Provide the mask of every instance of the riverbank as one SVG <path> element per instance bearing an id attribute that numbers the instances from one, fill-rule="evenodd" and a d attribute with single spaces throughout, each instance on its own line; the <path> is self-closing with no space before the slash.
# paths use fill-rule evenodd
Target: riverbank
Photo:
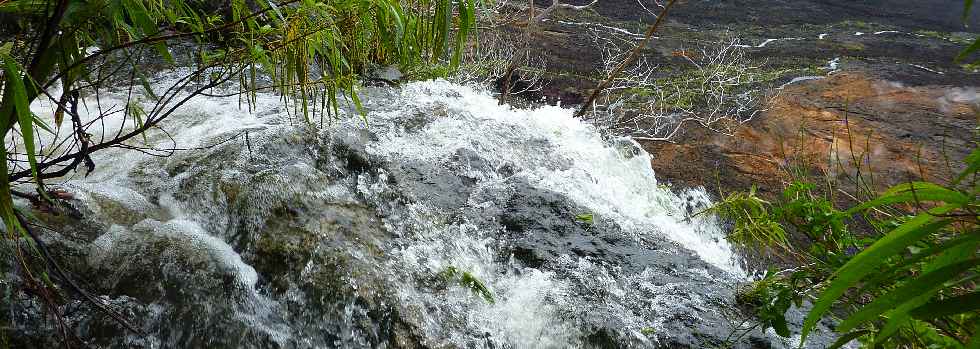
<path id="1" fill-rule="evenodd" d="M 816 173 L 832 172 L 831 149 L 855 148 L 854 152 L 868 151 L 875 163 L 898 163 L 898 167 L 879 166 L 880 188 L 926 175 L 931 179 L 949 178 L 945 163 L 957 164 L 975 144 L 976 111 L 980 108 L 976 90 L 980 76 L 977 68 L 952 61 L 959 51 L 980 34 L 980 16 L 974 14 L 964 25 L 959 1 L 920 2 L 878 1 L 856 3 L 843 1 L 680 1 L 643 56 L 655 69 L 654 78 L 667 78 L 683 72 L 685 57 L 678 53 L 737 37 L 763 82 L 758 87 L 777 91 L 761 113 L 730 135 L 722 135 L 692 125 L 668 142 L 641 142 L 653 156 L 652 165 L 663 180 L 686 186 L 703 186 L 726 192 L 758 185 L 764 196 L 778 194 L 787 179 L 790 157 L 803 150 Z M 545 59 L 541 95 L 531 94 L 529 99 L 545 98 L 549 103 L 581 104 L 583 97 L 601 77 L 602 50 L 593 39 L 598 35 L 638 36 L 653 17 L 641 1 L 602 1 L 583 11 L 558 11 L 534 37 L 532 50 Z M 814 146 L 789 145 L 802 129 Z M 855 147 L 855 141 L 866 142 L 869 132 L 877 148 Z M 846 137 L 845 117 L 854 128 L 848 145 L 841 142 Z"/>

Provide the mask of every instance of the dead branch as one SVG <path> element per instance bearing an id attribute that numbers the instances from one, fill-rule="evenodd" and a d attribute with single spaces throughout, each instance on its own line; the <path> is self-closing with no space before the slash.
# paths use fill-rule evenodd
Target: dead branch
<path id="1" fill-rule="evenodd" d="M 676 0 L 672 0 L 664 7 L 662 12 L 658 15 L 655 23 L 651 25 L 640 42 L 626 57 L 616 68 L 612 70 L 604 81 L 600 82 L 583 104 L 575 115 L 577 117 L 582 117 L 595 101 L 599 94 L 608 87 L 612 80 L 616 78 L 624 69 L 635 61 L 640 51 L 652 37 L 668 14 L 671 7 L 675 4 Z"/>
<path id="2" fill-rule="evenodd" d="M 589 115 L 589 121 L 609 133 L 629 136 L 637 140 L 656 141 L 672 141 L 685 125 L 694 124 L 717 133 L 733 135 L 737 127 L 752 120 L 762 109 L 767 96 L 760 77 L 761 67 L 750 63 L 739 40 L 733 37 L 695 50 L 683 50 L 679 55 L 689 64 L 680 74 L 658 77 L 655 73 L 658 67 L 642 56 L 632 65 L 623 69 L 623 73 L 610 80 L 606 88 L 593 106 L 598 111 Z M 635 45 L 630 38 L 618 38 L 596 33 L 595 40 L 602 53 L 605 70 L 613 69 Z"/>

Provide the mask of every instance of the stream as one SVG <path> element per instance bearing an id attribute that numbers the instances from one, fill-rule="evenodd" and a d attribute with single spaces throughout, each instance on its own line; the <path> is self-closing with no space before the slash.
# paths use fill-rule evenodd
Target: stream
<path id="1" fill-rule="evenodd" d="M 602 136 L 595 127 L 573 117 L 574 110 L 551 106 L 523 109 L 498 104 L 490 92 L 439 80 L 404 84 L 397 88 L 369 87 L 360 92 L 366 115 L 347 109 L 345 117 L 316 126 L 305 123 L 274 94 L 260 94 L 250 111 L 235 97 L 201 97 L 193 99 L 140 142 L 148 151 L 113 149 L 92 155 L 97 170 L 64 178 L 60 186 L 72 194 L 70 215 L 37 214 L 46 227 L 41 236 L 69 271 L 88 286 L 90 291 L 146 332 L 134 334 L 82 301 L 64 303 L 65 322 L 75 329 L 74 335 L 93 347 L 310 348 L 314 347 L 439 348 L 792 347 L 797 339 L 780 339 L 772 330 L 744 329 L 749 315 L 734 305 L 734 291 L 751 279 L 715 217 L 698 213 L 710 205 L 710 197 L 702 188 L 674 188 L 657 181 L 647 153 L 631 140 Z M 41 348 L 57 343 L 57 328 L 45 318 L 42 307 L 25 294 L 15 294 L 16 340 Z M 93 110 L 124 102 L 127 91 L 122 88 L 84 104 Z M 118 117 L 88 130 L 94 135 L 132 127 Z M 826 330 L 811 336 L 806 347 L 824 347 L 834 338 Z M 52 118 L 53 106 L 38 102 L 32 108 L 41 117 Z M 153 88 L 165 88 L 171 76 L 157 77 Z M 169 156 L 156 156 L 175 146 L 181 148 Z M 794 309 L 788 317 L 800 321 L 802 313 Z M 63 125 L 60 138 L 72 132 Z"/>

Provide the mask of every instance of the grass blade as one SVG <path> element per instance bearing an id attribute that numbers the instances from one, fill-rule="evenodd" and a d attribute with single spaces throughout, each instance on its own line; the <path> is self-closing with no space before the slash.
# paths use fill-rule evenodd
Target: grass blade
<path id="1" fill-rule="evenodd" d="M 827 348 L 829 349 L 835 349 L 839 348 L 855 339 L 868 334 L 872 331 L 868 330 L 857 330 L 859 331 L 854 331 L 844 335 L 838 338 L 832 345 Z"/>
<path id="2" fill-rule="evenodd" d="M 26 89 L 23 81 L 20 77 L 20 70 L 13 58 L 7 55 L 0 55 L 0 59 L 3 60 L 4 70 L 7 77 L 7 87 L 11 89 L 14 106 L 21 132 L 26 153 L 31 169 L 32 175 L 40 189 L 42 185 L 38 172 L 33 127 L 32 127 L 35 117 L 30 110 Z M 3 157 L 2 162 L 7 160 Z"/>

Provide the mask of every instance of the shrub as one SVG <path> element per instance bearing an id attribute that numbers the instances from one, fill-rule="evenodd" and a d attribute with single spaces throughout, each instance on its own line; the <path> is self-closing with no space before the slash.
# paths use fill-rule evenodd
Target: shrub
<path id="1" fill-rule="evenodd" d="M 802 300 L 811 296 L 816 299 L 804 323 L 802 337 L 804 341 L 822 317 L 841 315 L 835 330 L 843 335 L 835 347 L 857 338 L 868 346 L 901 347 L 976 347 L 980 342 L 977 332 L 980 327 L 980 296 L 976 289 L 976 281 L 980 273 L 980 216 L 980 149 L 976 149 L 965 161 L 966 169 L 954 180 L 944 185 L 930 182 L 910 182 L 892 187 L 877 197 L 865 201 L 846 211 L 836 210 L 830 201 L 813 193 L 813 185 L 801 182 L 792 183 L 779 201 L 772 203 L 753 198 L 753 192 L 731 195 L 712 209 L 733 222 L 735 229 L 729 239 L 743 245 L 782 247 L 798 259 L 799 267 L 778 273 L 770 272 L 747 291 L 740 294 L 740 302 L 751 305 L 764 325 L 775 328 L 780 335 L 788 336 L 784 315 L 791 304 L 802 305 Z M 851 233 L 846 222 L 864 218 L 880 230 L 864 232 L 871 236 L 860 239 Z M 808 248 L 773 242 L 786 231 L 794 231 L 807 238 Z M 755 226 L 760 231 L 750 234 L 740 233 L 738 226 Z"/>

